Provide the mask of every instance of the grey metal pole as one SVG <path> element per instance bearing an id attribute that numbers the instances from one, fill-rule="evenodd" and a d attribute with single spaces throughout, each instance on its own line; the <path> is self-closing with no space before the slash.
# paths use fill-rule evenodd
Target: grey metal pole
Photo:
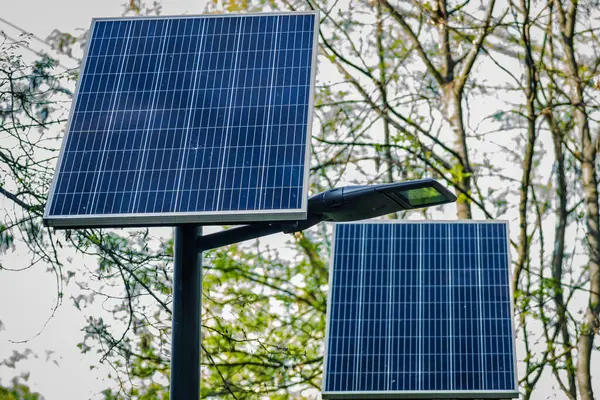
<path id="1" fill-rule="evenodd" d="M 175 227 L 174 246 L 174 273 L 172 319 L 171 383 L 170 400 L 198 400 L 200 396 L 200 361 L 201 339 L 201 303 L 202 281 L 202 255 L 198 252 L 197 239 L 202 233 L 201 226 L 193 225 L 180 225 Z"/>

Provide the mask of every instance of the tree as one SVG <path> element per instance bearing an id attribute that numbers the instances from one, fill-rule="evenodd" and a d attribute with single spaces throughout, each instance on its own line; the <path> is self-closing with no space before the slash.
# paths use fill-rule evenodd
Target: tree
<path id="1" fill-rule="evenodd" d="M 585 319 L 581 326 L 578 343 L 577 379 L 581 398 L 587 400 L 594 399 L 591 377 L 591 356 L 594 345 L 594 337 L 600 326 L 600 221 L 597 168 L 598 162 L 597 158 L 598 138 L 593 139 L 590 130 L 590 120 L 589 102 L 586 97 L 585 89 L 590 78 L 581 72 L 580 62 L 577 58 L 575 47 L 575 33 L 577 13 L 582 11 L 577 1 L 566 2 L 556 1 L 555 6 L 563 52 L 567 69 L 566 80 L 572 92 L 567 97 L 571 105 L 574 113 L 576 130 L 579 135 L 579 160 L 581 164 L 582 182 L 585 206 L 587 234 L 587 247 L 589 254 L 588 266 L 589 270 L 590 292 L 585 314 Z"/>
<path id="2" fill-rule="evenodd" d="M 515 319 L 526 354 L 518 354 L 525 371 L 519 378 L 524 398 L 535 398 L 543 381 L 551 378 L 568 398 L 593 399 L 592 374 L 600 307 L 600 253 L 598 185 L 597 60 L 597 14 L 591 2 L 549 0 L 545 2 L 518 1 L 507 4 L 444 1 L 375 1 L 275 0 L 271 2 L 229 0 L 209 5 L 209 10 L 320 9 L 321 15 L 319 70 L 312 166 L 313 192 L 336 186 L 341 180 L 388 181 L 434 176 L 444 181 L 458 193 L 457 218 L 506 218 L 518 220 L 518 230 L 513 230 Z M 80 349 L 95 352 L 113 368 L 116 387 L 107 389 L 106 398 L 164 398 L 168 397 L 172 243 L 169 232 L 153 230 L 79 230 L 64 234 L 42 229 L 40 220 L 57 146 L 53 127 L 65 121 L 53 94 L 70 95 L 50 72 L 51 60 L 26 64 L 13 47 L 2 50 L 0 78 L 2 131 L 9 134 L 16 145 L 0 150 L 0 161 L 6 181 L 0 187 L 13 212 L 0 231 L 4 252 L 21 242 L 56 272 L 58 285 L 71 274 L 79 278 L 84 294 L 73 299 L 82 307 L 89 301 L 102 299 L 108 311 L 103 315 L 91 315 Z M 327 225 L 293 236 L 284 250 L 246 244 L 215 250 L 206 255 L 203 295 L 203 398 L 253 398 L 261 395 L 276 399 L 302 397 L 305 390 L 319 391 L 326 304 L 328 229 Z M 98 260 L 90 271 L 64 271 L 63 246 Z M 161 5 L 134 1 L 128 5 L 130 13 L 158 12 Z M 437 213 L 430 209 L 423 217 Z"/>

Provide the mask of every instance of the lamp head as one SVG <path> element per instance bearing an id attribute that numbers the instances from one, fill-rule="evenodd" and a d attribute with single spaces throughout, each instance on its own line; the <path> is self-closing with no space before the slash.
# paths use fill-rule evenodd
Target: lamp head
<path id="1" fill-rule="evenodd" d="M 421 180 L 387 184 L 352 186 L 331 189 L 311 197 L 308 202 L 308 214 L 321 215 L 326 220 L 339 222 L 360 220 L 378 217 L 404 210 L 417 209 L 449 203 L 456 201 L 456 196 L 438 182 L 432 179 Z"/>

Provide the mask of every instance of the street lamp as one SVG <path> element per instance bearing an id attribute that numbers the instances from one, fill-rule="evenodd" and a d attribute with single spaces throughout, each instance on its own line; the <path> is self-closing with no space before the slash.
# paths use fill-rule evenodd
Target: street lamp
<path id="1" fill-rule="evenodd" d="M 434 179 L 419 180 L 397 183 L 339 187 L 317 194 L 308 199 L 307 220 L 262 223 L 252 224 L 198 237 L 197 242 L 199 252 L 281 232 L 290 233 L 304 230 L 324 221 L 342 222 L 368 219 L 390 214 L 400 211 L 427 207 L 450 203 L 456 201 L 456 196 Z"/>

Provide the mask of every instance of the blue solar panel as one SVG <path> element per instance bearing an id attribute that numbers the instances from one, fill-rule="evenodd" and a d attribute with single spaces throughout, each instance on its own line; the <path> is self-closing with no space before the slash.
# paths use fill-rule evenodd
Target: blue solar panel
<path id="1" fill-rule="evenodd" d="M 515 368 L 514 340 L 509 283 L 509 264 L 507 224 L 502 222 L 418 223 L 357 223 L 336 225 L 332 258 L 323 394 L 323 398 L 442 398 L 507 398 L 518 397 Z"/>
<path id="2" fill-rule="evenodd" d="M 308 160 L 318 21 L 317 12 L 275 14 L 213 15 L 189 17 L 100 19 L 94 20 L 74 105 L 45 216 L 46 223 L 54 226 L 168 224 L 188 222 L 216 223 L 267 220 L 302 219 L 306 217 Z"/>

